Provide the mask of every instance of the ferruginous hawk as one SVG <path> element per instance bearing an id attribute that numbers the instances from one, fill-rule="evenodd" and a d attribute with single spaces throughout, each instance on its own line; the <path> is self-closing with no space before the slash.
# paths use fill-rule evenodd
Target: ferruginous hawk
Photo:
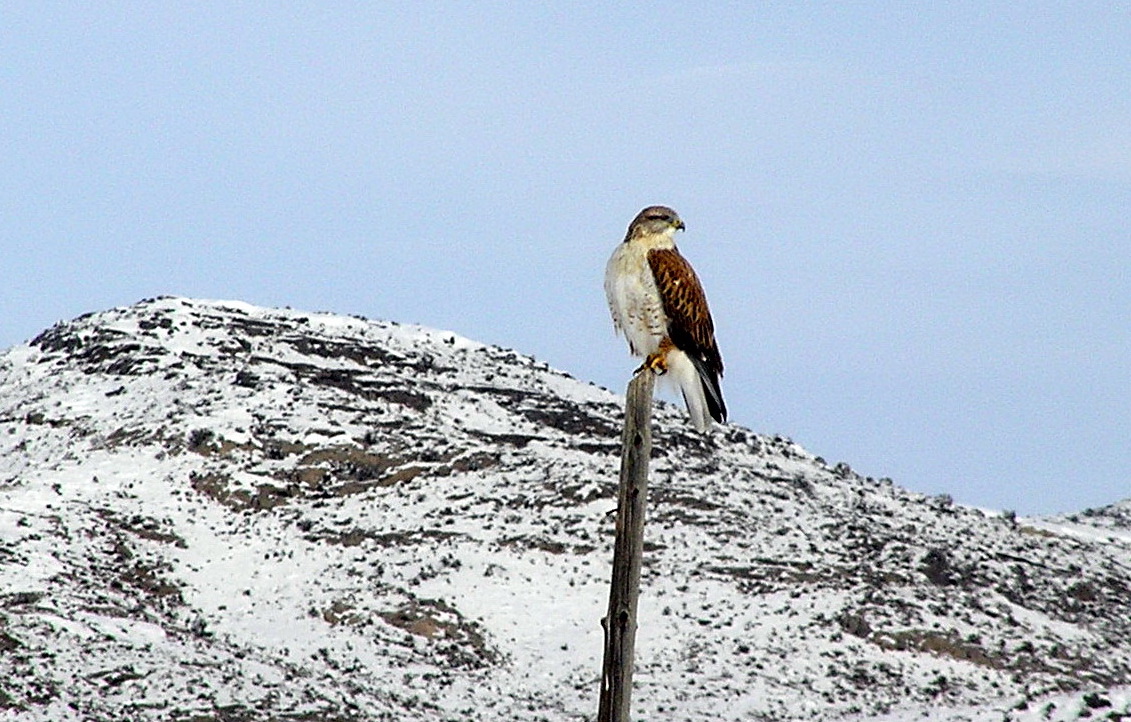
<path id="1" fill-rule="evenodd" d="M 727 414 L 719 383 L 724 367 L 715 339 L 713 323 L 704 291 L 691 265 L 680 255 L 673 238 L 675 231 L 685 229 L 685 225 L 673 209 L 663 206 L 651 206 L 642 210 L 630 224 L 625 238 L 607 262 L 605 288 L 616 331 L 624 333 L 632 354 L 646 358 L 643 365 L 671 380 L 681 392 L 695 428 L 705 432 L 713 419 L 723 424 Z"/>

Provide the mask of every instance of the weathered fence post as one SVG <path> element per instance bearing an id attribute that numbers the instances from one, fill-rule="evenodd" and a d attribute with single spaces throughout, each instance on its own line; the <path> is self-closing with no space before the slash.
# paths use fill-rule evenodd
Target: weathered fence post
<path id="1" fill-rule="evenodd" d="M 602 620 L 605 642 L 598 722 L 629 722 L 639 587 L 641 571 L 649 460 L 651 452 L 651 423 L 655 375 L 649 368 L 637 373 L 628 386 L 624 429 L 612 576 L 607 616 Z"/>

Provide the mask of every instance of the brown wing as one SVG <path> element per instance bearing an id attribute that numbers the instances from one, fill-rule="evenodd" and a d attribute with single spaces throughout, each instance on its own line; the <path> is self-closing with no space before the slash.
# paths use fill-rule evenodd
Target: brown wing
<path id="1" fill-rule="evenodd" d="M 706 368 L 718 375 L 722 375 L 723 365 L 714 335 L 713 323 L 704 291 L 691 265 L 674 249 L 654 249 L 648 252 L 648 260 L 660 294 L 664 310 L 669 319 L 668 333 L 674 345 L 704 364 Z"/>

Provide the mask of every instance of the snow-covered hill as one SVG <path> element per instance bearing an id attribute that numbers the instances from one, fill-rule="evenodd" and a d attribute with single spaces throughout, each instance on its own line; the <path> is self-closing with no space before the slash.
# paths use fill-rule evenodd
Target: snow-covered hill
<path id="1" fill-rule="evenodd" d="M 621 398 L 516 353 L 438 331 L 362 319 L 163 297 L 60 324 L 0 356 L 0 711 L 19 720 L 592 720 L 596 702 L 618 462 Z M 706 438 L 691 431 L 681 410 L 663 404 L 657 411 L 634 703 L 638 716 L 652 720 L 1029 719 L 1118 719 L 1131 714 L 1131 583 L 1131 536 L 1124 507 L 1071 518 L 1028 520 L 967 509 L 827 464 L 791 442 L 728 425 Z"/>

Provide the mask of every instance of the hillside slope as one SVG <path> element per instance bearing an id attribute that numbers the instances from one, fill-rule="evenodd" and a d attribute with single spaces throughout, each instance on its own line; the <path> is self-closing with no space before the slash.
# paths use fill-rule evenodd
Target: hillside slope
<path id="1" fill-rule="evenodd" d="M 580 720 L 594 716 L 612 534 L 622 398 L 518 354 L 439 331 L 346 317 L 163 297 L 62 323 L 0 357 L 0 707 L 17 719 L 312 720 Z M 648 720 L 828 720 L 853 718 L 1040 719 L 1046 694 L 1065 693 L 1058 706 L 1117 719 L 1130 703 L 1118 686 L 1131 684 L 1131 534 L 1117 523 L 1092 525 L 1087 517 L 1040 521 L 985 514 L 829 465 L 791 442 L 728 425 L 706 438 L 691 430 L 681 409 L 657 408 L 634 709 Z"/>

